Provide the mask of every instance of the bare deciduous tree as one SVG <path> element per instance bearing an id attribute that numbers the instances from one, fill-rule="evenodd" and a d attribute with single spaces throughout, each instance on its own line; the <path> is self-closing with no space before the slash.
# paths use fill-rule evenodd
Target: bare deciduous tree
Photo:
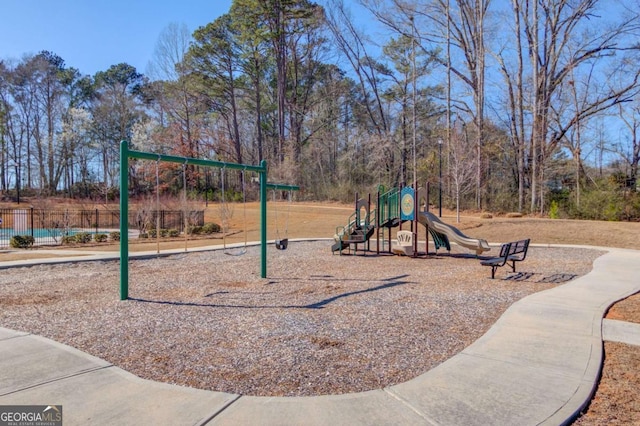
<path id="1" fill-rule="evenodd" d="M 515 13 L 520 13 L 526 40 L 532 79 L 532 98 L 530 107 L 532 112 L 530 151 L 529 155 L 531 172 L 531 210 L 544 211 L 544 175 L 545 163 L 569 130 L 579 123 L 628 99 L 637 89 L 640 70 L 622 60 L 612 67 L 612 57 L 617 54 L 624 56 L 639 47 L 626 36 L 639 24 L 637 16 L 631 16 L 609 26 L 604 22 L 597 25 L 596 19 L 605 2 L 594 0 L 539 0 L 513 0 L 519 6 L 513 9 Z M 555 123 L 553 115 L 554 103 L 561 100 L 560 92 L 563 86 L 584 67 L 590 68 L 591 62 L 596 60 L 611 71 L 606 80 L 590 87 L 598 90 L 577 110 L 565 117 L 557 119 Z"/>
<path id="2" fill-rule="evenodd" d="M 169 24 L 163 29 L 158 37 L 153 53 L 152 59 L 147 66 L 147 75 L 153 80 L 176 81 L 183 75 L 185 70 L 182 66 L 183 61 L 189 47 L 189 44 L 192 39 L 191 34 L 186 24 L 173 22 Z"/>
<path id="3" fill-rule="evenodd" d="M 456 221 L 460 223 L 460 201 L 462 197 L 474 188 L 474 177 L 477 171 L 477 163 L 478 159 L 475 144 L 470 139 L 466 127 L 461 123 L 456 123 L 451 133 L 451 137 L 449 163 L 449 179 L 451 180 L 456 206 Z"/>
<path id="4" fill-rule="evenodd" d="M 629 178 L 629 186 L 633 188 L 637 187 L 638 176 L 640 161 L 640 99 L 636 98 L 633 103 L 633 106 L 624 108 L 620 106 L 619 111 L 619 115 L 626 127 L 626 137 L 628 141 L 627 148 L 619 147 L 617 150 L 620 156 L 629 168 L 628 174 Z"/>

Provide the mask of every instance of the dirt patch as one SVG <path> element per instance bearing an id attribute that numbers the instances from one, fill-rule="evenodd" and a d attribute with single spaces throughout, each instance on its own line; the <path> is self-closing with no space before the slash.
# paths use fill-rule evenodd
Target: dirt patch
<path id="1" fill-rule="evenodd" d="M 52 304 L 59 300 L 61 296 L 54 294 L 32 294 L 23 296 L 7 295 L 3 295 L 3 299 L 0 303 L 0 306 L 8 307 L 25 306 L 30 306 L 35 305 L 44 306 Z"/>
<path id="2" fill-rule="evenodd" d="M 44 250 L 21 250 L 17 251 L 8 251 L 0 252 L 0 262 L 9 261 L 14 261 L 34 259 L 39 259 L 56 258 L 74 256 L 82 256 L 82 253 L 70 254 L 58 253 L 49 251 L 45 252 Z"/>
<path id="3" fill-rule="evenodd" d="M 637 323 L 640 323 L 640 293 L 635 294 L 613 305 L 607 313 L 606 318 L 610 319 L 626 321 Z"/>
<path id="4" fill-rule="evenodd" d="M 634 346 L 621 343 L 606 342 L 604 346 L 605 350 L 605 359 L 603 372 L 595 395 L 588 409 L 574 424 L 582 426 L 593 425 L 603 426 L 608 425 L 640 425 L 640 375 L 637 371 L 640 367 L 640 346 Z"/>

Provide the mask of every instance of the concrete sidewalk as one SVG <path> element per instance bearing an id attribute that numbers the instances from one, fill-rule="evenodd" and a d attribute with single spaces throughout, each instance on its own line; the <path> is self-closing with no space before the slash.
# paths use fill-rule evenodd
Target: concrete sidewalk
<path id="1" fill-rule="evenodd" d="M 142 380 L 106 362 L 69 347 L 38 336 L 0 329 L 0 405 L 19 404 L 63 404 L 64 424 L 131 425 L 135 424 L 182 425 L 206 424 L 217 425 L 412 425 L 416 424 L 437 425 L 557 425 L 571 421 L 589 401 L 596 387 L 603 359 L 603 315 L 612 303 L 640 290 L 640 251 L 610 249 L 608 253 L 597 259 L 592 272 L 567 284 L 529 296 L 512 305 L 485 335 L 451 359 L 411 381 L 379 390 L 345 395 L 288 398 L 243 396 L 198 390 Z M 605 331 L 617 339 L 635 340 L 636 327 L 607 322 Z"/>

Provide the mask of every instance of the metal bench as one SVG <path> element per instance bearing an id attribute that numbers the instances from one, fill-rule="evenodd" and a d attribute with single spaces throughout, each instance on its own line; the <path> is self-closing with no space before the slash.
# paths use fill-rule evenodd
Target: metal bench
<path id="1" fill-rule="evenodd" d="M 499 256 L 487 259 L 481 261 L 481 265 L 486 266 L 492 266 L 492 271 L 491 278 L 495 279 L 495 271 L 506 264 L 510 266 L 513 272 L 516 272 L 515 262 L 523 261 L 526 257 L 530 240 L 531 239 L 526 239 L 502 244 Z"/>
<path id="2" fill-rule="evenodd" d="M 510 254 L 511 247 L 511 243 L 506 243 L 501 246 L 500 256 L 487 259 L 481 261 L 481 265 L 486 266 L 492 266 L 491 278 L 494 279 L 496 269 L 505 265 L 507 261 Z"/>

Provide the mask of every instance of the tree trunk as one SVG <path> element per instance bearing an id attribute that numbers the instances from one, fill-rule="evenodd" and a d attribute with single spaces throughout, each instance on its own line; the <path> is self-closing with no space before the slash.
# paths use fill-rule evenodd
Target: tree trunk
<path id="1" fill-rule="evenodd" d="M 529 51 L 532 73 L 532 82 L 534 97 L 533 102 L 534 108 L 533 123 L 532 128 L 530 149 L 531 173 L 531 206 L 530 208 L 531 212 L 535 212 L 537 197 L 537 185 L 538 179 L 537 174 L 538 170 L 537 153 L 540 135 L 539 116 L 539 82 L 538 49 L 539 44 L 538 25 L 538 2 L 533 0 L 533 13 L 531 18 L 533 27 L 531 39 L 529 41 Z"/>
<path id="2" fill-rule="evenodd" d="M 477 88 L 475 92 L 476 102 L 476 122 L 477 133 L 476 137 L 477 157 L 477 208 L 480 210 L 483 206 L 483 188 L 484 184 L 482 164 L 483 152 L 484 124 L 485 81 L 485 45 L 484 36 L 485 0 L 476 0 L 474 12 L 477 29 L 475 34 L 476 40 L 475 46 L 477 50 L 476 54 L 477 66 L 476 72 Z"/>
<path id="3" fill-rule="evenodd" d="M 286 45 L 284 15 L 284 8 L 280 1 L 275 2 L 277 8 L 276 13 L 276 34 L 275 47 L 277 67 L 277 94 L 278 116 L 278 157 L 279 165 L 282 165 L 284 158 L 285 136 L 285 119 L 286 97 Z"/>
<path id="4" fill-rule="evenodd" d="M 261 98 L 260 69 L 259 62 L 259 57 L 257 57 L 254 62 L 256 66 L 254 82 L 255 90 L 256 123 L 257 139 L 258 161 L 260 162 L 264 159 L 263 151 L 263 144 L 262 121 Z M 254 52 L 254 56 L 258 54 L 257 52 Z"/>

